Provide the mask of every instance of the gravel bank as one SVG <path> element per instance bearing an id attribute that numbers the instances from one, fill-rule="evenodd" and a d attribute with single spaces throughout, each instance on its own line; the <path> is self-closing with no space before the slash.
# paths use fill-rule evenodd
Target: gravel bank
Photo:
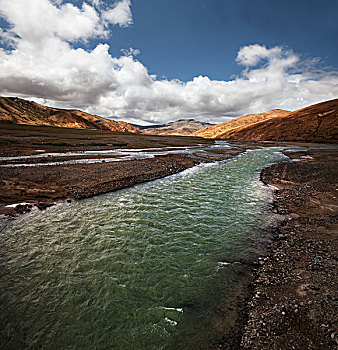
<path id="1" fill-rule="evenodd" d="M 273 234 L 274 239 L 268 256 L 260 258 L 257 262 L 251 287 L 252 296 L 248 305 L 248 321 L 238 349 L 262 350 L 293 349 L 302 350 L 337 349 L 337 287 L 338 283 L 337 272 L 337 249 L 338 245 L 337 216 L 337 207 L 338 150 L 323 150 L 317 149 L 305 152 L 287 153 L 287 155 L 297 161 L 276 164 L 262 171 L 261 178 L 263 182 L 278 187 L 274 209 L 277 213 L 285 215 L 285 219 Z"/>

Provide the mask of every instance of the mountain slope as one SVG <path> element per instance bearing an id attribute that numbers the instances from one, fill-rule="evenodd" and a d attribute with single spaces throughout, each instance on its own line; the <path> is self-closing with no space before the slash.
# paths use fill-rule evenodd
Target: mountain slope
<path id="1" fill-rule="evenodd" d="M 210 126 L 204 129 L 198 131 L 194 133 L 194 135 L 206 138 L 222 138 L 223 135 L 228 132 L 234 130 L 238 128 L 240 129 L 249 125 L 253 125 L 266 120 L 278 117 L 287 116 L 291 112 L 283 110 L 276 109 L 268 112 L 261 113 L 257 114 L 250 114 L 221 124 Z"/>
<path id="2" fill-rule="evenodd" d="M 337 143 L 337 131 L 338 109 L 338 99 L 334 99 L 307 107 L 290 113 L 286 116 L 277 117 L 252 125 L 236 129 L 230 130 L 217 137 L 224 139 L 249 140 L 264 140 L 287 141 L 299 141 L 318 142 Z"/>
<path id="3" fill-rule="evenodd" d="M 87 129 L 106 130 L 122 132 L 140 133 L 139 129 L 125 122 L 111 120 L 77 110 L 70 110 L 53 108 L 41 105 L 33 102 L 18 98 L 6 97 L 0 97 L 0 122 L 4 123 L 17 124 L 39 125 L 65 127 Z"/>
<path id="4" fill-rule="evenodd" d="M 172 135 L 191 136 L 197 131 L 213 124 L 202 122 L 196 121 L 193 119 L 181 119 L 174 122 L 170 122 L 166 124 L 152 127 L 145 128 L 141 132 L 146 134 L 159 135 Z"/>

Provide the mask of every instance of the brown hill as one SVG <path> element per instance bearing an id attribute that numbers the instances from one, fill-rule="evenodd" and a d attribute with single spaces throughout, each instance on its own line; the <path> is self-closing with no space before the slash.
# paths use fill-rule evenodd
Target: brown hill
<path id="1" fill-rule="evenodd" d="M 18 98 L 6 97 L 0 97 L 0 122 L 14 124 L 41 125 L 87 129 L 106 130 L 122 132 L 140 133 L 139 129 L 125 122 L 111 120 L 77 110 L 70 110 L 53 108 L 41 105 L 33 102 Z"/>
<path id="2" fill-rule="evenodd" d="M 250 114 L 221 124 L 210 126 L 204 129 L 198 131 L 194 133 L 194 135 L 206 138 L 223 138 L 222 136 L 231 131 L 245 127 L 249 125 L 254 125 L 260 122 L 274 118 L 278 117 L 282 117 L 290 114 L 290 111 L 287 111 L 279 109 L 275 109 L 268 112 L 261 113 L 257 114 Z"/>
<path id="3" fill-rule="evenodd" d="M 338 109 L 338 99 L 334 99 L 307 107 L 290 113 L 286 116 L 282 116 L 244 127 L 230 130 L 218 136 L 217 138 L 243 140 L 261 140 L 292 141 L 320 142 L 329 143 L 337 143 L 337 131 Z"/>
<path id="4" fill-rule="evenodd" d="M 199 130 L 203 129 L 207 126 L 213 125 L 212 124 L 203 122 L 197 121 L 193 119 L 181 119 L 176 121 L 167 123 L 167 124 L 144 128 L 141 133 L 156 135 L 171 135 L 186 136 L 190 136 Z"/>

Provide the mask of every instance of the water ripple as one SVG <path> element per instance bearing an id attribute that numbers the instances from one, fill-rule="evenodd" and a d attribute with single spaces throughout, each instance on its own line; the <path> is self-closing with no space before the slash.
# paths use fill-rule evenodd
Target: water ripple
<path id="1" fill-rule="evenodd" d="M 232 160 L 206 166 L 199 166 L 176 175 L 124 190 L 81 201 L 54 207 L 46 211 L 22 218 L 5 229 L 0 236 L 0 291 L 1 299 L 0 308 L 1 342 L 9 348 L 132 349 L 195 349 L 219 334 L 213 325 L 223 323 L 218 309 L 240 278 L 234 269 L 237 265 L 226 262 L 249 260 L 258 250 L 247 239 L 255 236 L 257 227 L 264 218 L 261 214 L 268 200 L 268 190 L 258 180 L 258 170 L 270 163 L 286 159 L 274 148 L 246 152 Z"/>

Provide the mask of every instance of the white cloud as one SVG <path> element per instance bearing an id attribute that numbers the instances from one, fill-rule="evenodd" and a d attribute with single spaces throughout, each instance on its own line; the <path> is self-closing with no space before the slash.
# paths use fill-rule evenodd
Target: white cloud
<path id="1" fill-rule="evenodd" d="M 102 16 L 105 21 L 112 24 L 118 25 L 122 27 L 128 26 L 132 24 L 133 22 L 131 8 L 131 1 L 129 0 L 121 0 L 115 4 L 113 8 L 105 11 Z"/>
<path id="2" fill-rule="evenodd" d="M 136 56 L 140 54 L 140 50 L 132 48 L 131 46 L 129 49 L 123 49 L 119 50 L 124 54 L 122 55 L 129 56 Z"/>
<path id="3" fill-rule="evenodd" d="M 240 64 L 248 67 L 251 66 L 255 66 L 263 59 L 280 58 L 282 55 L 282 47 L 276 47 L 269 49 L 261 45 L 256 44 L 242 47 L 239 51 L 237 55 L 236 61 Z"/>
<path id="4" fill-rule="evenodd" d="M 69 3 L 64 4 L 59 7 L 55 6 L 49 0 L 0 0 L 0 11 L 3 15 L 13 26 L 12 33 L 21 38 L 20 43 L 30 43 L 35 46 L 42 45 L 45 40 L 52 37 L 56 37 L 62 40 L 74 41 L 104 35 L 104 30 L 100 21 L 99 15 L 94 8 L 84 2 L 81 9 Z"/>
<path id="5" fill-rule="evenodd" d="M 100 7 L 101 3 L 102 5 L 102 0 L 90 0 L 92 4 L 96 7 Z"/>
<path id="6" fill-rule="evenodd" d="M 194 118 L 207 121 L 221 122 L 231 117 L 268 110 L 274 108 L 297 109 L 313 103 L 338 97 L 338 74 L 318 69 L 318 60 L 303 61 L 299 55 L 280 46 L 269 48 L 257 44 L 240 48 L 236 60 L 244 69 L 238 77 L 228 81 L 216 81 L 204 76 L 199 76 L 188 82 L 177 80 L 158 79 L 149 73 L 146 67 L 134 57 L 139 51 L 131 48 L 125 50 L 121 57 L 111 57 L 108 44 L 100 44 L 93 50 L 75 49 L 70 43 L 107 35 L 109 28 L 107 22 L 109 17 L 110 23 L 123 26 L 131 23 L 130 1 L 120 1 L 114 8 L 101 10 L 105 2 L 92 0 L 94 6 L 84 3 L 81 8 L 65 2 L 58 4 L 45 0 L 0 0 L 0 12 L 11 25 L 11 29 L 0 33 L 4 41 L 11 41 L 12 47 L 6 50 L 0 48 L 0 94 L 43 99 L 47 104 L 62 107 L 81 108 L 89 112 L 129 120 L 141 120 L 153 122 L 164 122 L 181 118 Z M 115 15 L 110 17 L 115 9 Z"/>

